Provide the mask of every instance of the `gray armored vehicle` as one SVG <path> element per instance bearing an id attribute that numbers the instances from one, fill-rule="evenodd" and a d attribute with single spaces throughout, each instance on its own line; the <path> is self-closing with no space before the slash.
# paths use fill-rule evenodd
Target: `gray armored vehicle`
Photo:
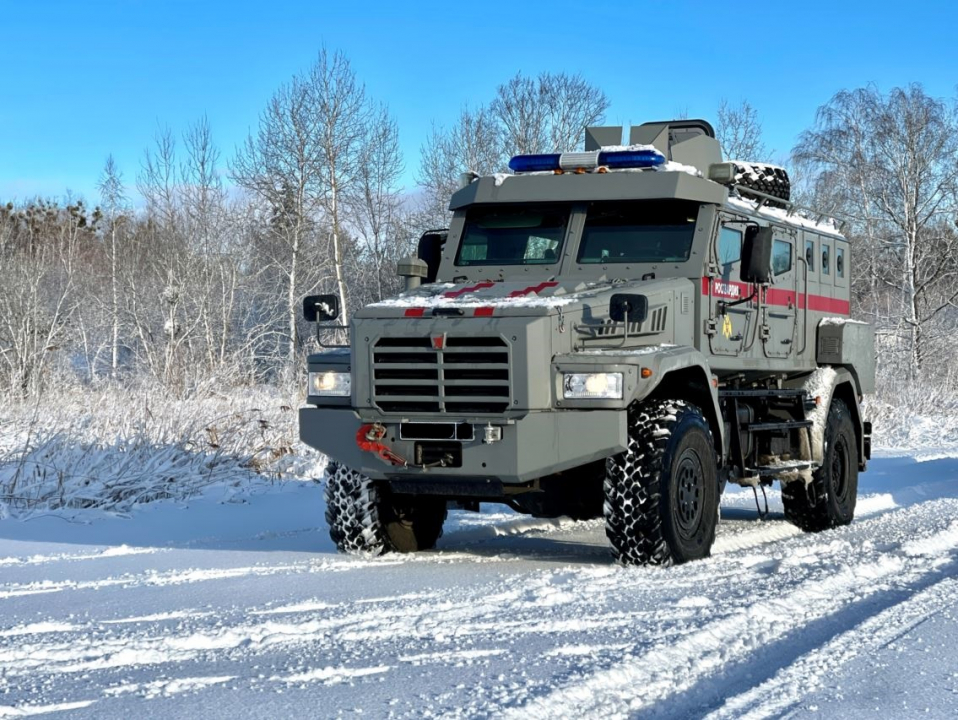
<path id="1" fill-rule="evenodd" d="M 467 174 L 451 200 L 450 229 L 423 235 L 417 257 L 399 264 L 407 290 L 355 313 L 348 329 L 349 345 L 309 357 L 308 406 L 300 411 L 301 438 L 332 458 L 327 473 L 327 518 L 335 545 L 347 552 L 415 551 L 435 546 L 450 504 L 476 510 L 482 502 L 502 503 L 539 517 L 604 518 L 613 554 L 623 564 L 671 564 L 706 557 L 715 539 L 720 494 L 729 482 L 761 489 L 779 479 L 786 517 L 807 532 L 850 523 L 855 509 L 858 477 L 870 455 L 870 425 L 862 416 L 860 401 L 875 385 L 872 327 L 849 319 L 851 249 L 833 225 L 791 205 L 785 171 L 755 163 L 725 162 L 708 122 L 684 120 L 634 126 L 624 147 L 621 128 L 588 128 L 585 152 L 514 157 L 511 174 L 483 177 Z M 336 295 L 306 297 L 303 310 L 308 320 L 330 323 L 340 314 Z"/>

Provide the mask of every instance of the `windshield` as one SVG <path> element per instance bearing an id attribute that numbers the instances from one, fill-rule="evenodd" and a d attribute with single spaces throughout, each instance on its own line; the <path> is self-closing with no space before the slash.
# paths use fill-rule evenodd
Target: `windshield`
<path id="1" fill-rule="evenodd" d="M 595 202 L 589 204 L 577 260 L 583 264 L 673 262 L 683 262 L 689 259 L 698 209 L 697 203 L 658 200 L 637 202 Z"/>
<path id="2" fill-rule="evenodd" d="M 547 205 L 493 205 L 472 207 L 467 212 L 462 239 L 456 261 L 456 266 L 495 265 L 540 265 L 557 263 L 569 215 L 569 205 Z"/>

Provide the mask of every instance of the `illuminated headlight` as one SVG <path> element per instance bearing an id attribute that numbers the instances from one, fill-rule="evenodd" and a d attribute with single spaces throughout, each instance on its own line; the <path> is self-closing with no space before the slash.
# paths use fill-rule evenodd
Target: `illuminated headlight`
<path id="1" fill-rule="evenodd" d="M 563 375 L 563 397 L 567 399 L 623 399 L 623 373 L 567 373 Z"/>
<path id="2" fill-rule="evenodd" d="M 346 397 L 350 395 L 351 389 L 351 377 L 349 372 L 323 371 L 321 372 L 308 372 L 308 395 L 315 396 L 329 396 Z"/>

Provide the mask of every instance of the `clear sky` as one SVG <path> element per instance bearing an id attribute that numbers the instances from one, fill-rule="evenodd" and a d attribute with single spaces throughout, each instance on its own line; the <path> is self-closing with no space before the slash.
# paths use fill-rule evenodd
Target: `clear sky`
<path id="1" fill-rule="evenodd" d="M 680 114 L 713 120 L 719 100 L 749 100 L 761 115 L 767 144 L 784 158 L 801 131 L 813 122 L 816 108 L 839 90 L 875 82 L 882 90 L 918 80 L 937 97 L 954 97 L 958 83 L 958 4 L 936 0 L 888 1 L 723 2 L 646 0 L 619 2 L 382 1 L 338 2 L 159 0 L 0 0 L 0 199 L 24 199 L 37 194 L 63 196 L 68 189 L 95 201 L 95 183 L 110 152 L 132 186 L 144 151 L 160 126 L 178 133 L 205 113 L 225 159 L 255 124 L 273 89 L 310 64 L 321 46 L 345 52 L 371 96 L 388 104 L 399 124 L 406 165 L 406 184 L 412 186 L 421 147 L 433 123 L 450 124 L 462 106 L 488 102 L 496 86 L 520 71 L 530 76 L 545 70 L 578 73 L 605 90 L 612 103 L 606 122 L 626 125 Z"/>

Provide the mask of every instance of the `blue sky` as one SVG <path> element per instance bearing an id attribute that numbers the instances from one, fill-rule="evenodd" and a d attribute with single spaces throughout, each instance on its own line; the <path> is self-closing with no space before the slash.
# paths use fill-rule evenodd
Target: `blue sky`
<path id="1" fill-rule="evenodd" d="M 0 199 L 23 199 L 37 194 L 63 196 L 68 189 L 95 200 L 95 184 L 108 154 L 113 153 L 128 184 L 134 184 L 144 150 L 161 126 L 179 133 L 205 112 L 225 160 L 255 124 L 273 89 L 310 64 L 321 46 L 344 51 L 372 97 L 387 103 L 399 123 L 407 170 L 405 180 L 411 186 L 431 123 L 451 124 L 462 106 L 488 102 L 497 86 L 519 71 L 532 76 L 544 70 L 579 73 L 605 90 L 612 103 L 606 122 L 625 125 L 682 114 L 713 119 L 719 100 L 749 100 L 761 114 L 767 144 L 784 157 L 801 131 L 813 122 L 816 108 L 839 90 L 875 82 L 882 90 L 917 80 L 934 96 L 954 98 L 958 81 L 958 8 L 951 2 L 892 3 L 831 1 L 727 3 L 636 0 L 630 3 L 578 2 L 344 2 L 135 0 L 0 0 Z"/>

